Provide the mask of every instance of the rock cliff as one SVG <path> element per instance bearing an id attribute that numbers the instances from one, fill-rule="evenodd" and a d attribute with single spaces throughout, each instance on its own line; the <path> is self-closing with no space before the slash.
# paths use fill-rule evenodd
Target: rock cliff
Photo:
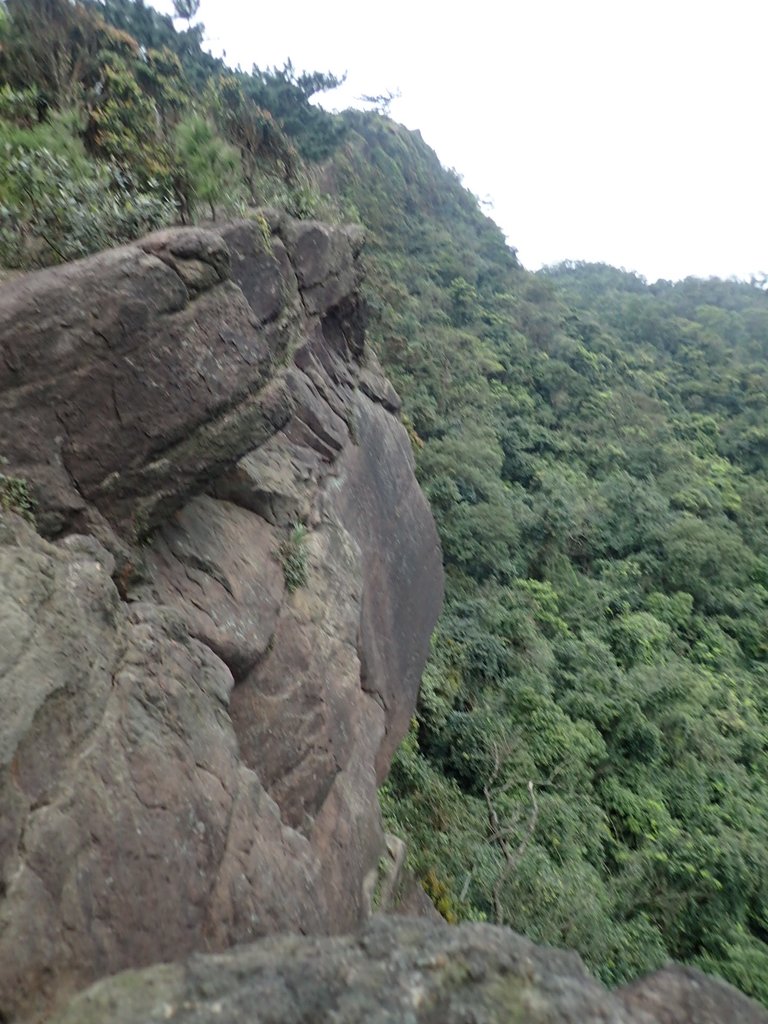
<path id="1" fill-rule="evenodd" d="M 24 480 L 35 501 L 38 532 L 10 511 L 0 519 L 0 670 L 4 710 L 0 727 L 0 1019 L 41 1012 L 64 994 L 106 974 L 282 931 L 322 933 L 350 930 L 366 919 L 383 842 L 375 790 L 409 721 L 442 591 L 439 544 L 428 507 L 415 481 L 408 437 L 397 417 L 398 399 L 367 349 L 358 291 L 360 239 L 357 231 L 296 222 L 266 210 L 256 219 L 212 231 L 180 228 L 75 264 L 21 278 L 0 297 L 0 487 Z"/>

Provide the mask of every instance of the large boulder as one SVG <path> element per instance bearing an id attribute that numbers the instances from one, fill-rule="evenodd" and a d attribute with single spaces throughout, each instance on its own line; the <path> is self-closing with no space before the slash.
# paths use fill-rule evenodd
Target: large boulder
<path id="1" fill-rule="evenodd" d="M 379 862 L 386 851 L 375 792 L 410 717 L 443 589 L 440 550 L 430 511 L 415 481 L 407 434 L 396 416 L 398 401 L 366 346 L 359 293 L 359 232 L 294 221 L 266 210 L 258 218 L 211 230 L 177 229 L 68 266 L 19 278 L 0 295 L 0 432 L 5 480 L 23 480 L 37 504 L 38 533 L 18 515 L 0 513 L 0 877 L 0 1018 L 43 1013 L 66 994 L 105 974 L 254 939 L 277 932 L 334 933 L 356 928 L 368 917 Z"/>
<path id="2" fill-rule="evenodd" d="M 756 1002 L 720 979 L 709 976 L 694 967 L 673 964 L 638 980 L 619 990 L 620 997 L 629 1010 L 641 1020 L 644 1015 L 657 1024 L 734 1024 L 768 1024 L 768 1012 Z"/>
<path id="3" fill-rule="evenodd" d="M 294 406 L 278 372 L 310 333 L 341 304 L 357 310 L 359 231 L 291 220 L 268 211 L 251 221 L 238 222 L 219 231 L 175 228 L 76 263 L 23 276 L 0 290 L 0 432 L 5 460 L 30 483 L 38 498 L 41 527 L 51 535 L 92 523 L 95 509 L 123 533 L 141 536 L 287 422 Z M 307 249 L 318 250 L 312 262 L 311 302 L 298 283 L 306 277 Z"/>
<path id="4" fill-rule="evenodd" d="M 663 973 L 638 982 L 635 991 L 648 992 L 649 1013 L 639 998 L 628 999 L 624 992 L 611 993 L 589 976 L 577 954 L 537 946 L 509 930 L 486 925 L 445 926 L 423 921 L 378 917 L 357 936 L 325 940 L 291 937 L 270 939 L 216 956 L 195 956 L 185 962 L 127 973 L 98 984 L 75 1000 L 53 1024 L 146 1024 L 169 1019 L 176 1024 L 402 1024 L 699 1024 L 768 1024 L 768 1013 L 728 985 L 689 970 L 690 1002 L 659 988 Z M 696 991 L 705 984 L 711 995 L 709 1002 L 702 1001 Z"/>
<path id="5" fill-rule="evenodd" d="M 226 666 L 207 646 L 190 637 L 182 617 L 172 609 L 147 602 L 122 603 L 109 575 L 110 556 L 89 538 L 71 537 L 58 548 L 42 540 L 18 519 L 4 520 L 0 548 L 0 649 L 3 653 L 2 802 L 0 934 L 0 1007 L 5 1014 L 46 1003 L 67 989 L 124 966 L 149 963 L 201 948 L 220 948 L 240 938 L 281 929 L 328 930 L 333 916 L 317 884 L 321 868 L 306 839 L 286 827 L 257 777 L 242 764 L 227 707 L 234 680 Z"/>

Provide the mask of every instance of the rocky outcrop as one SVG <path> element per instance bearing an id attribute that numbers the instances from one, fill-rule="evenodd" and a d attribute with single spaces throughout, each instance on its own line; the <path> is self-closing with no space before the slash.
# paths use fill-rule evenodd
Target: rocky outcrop
<path id="1" fill-rule="evenodd" d="M 255 219 L 213 230 L 176 229 L 68 266 L 19 278 L 0 295 L 0 468 L 6 477 L 25 481 L 37 504 L 38 533 L 17 514 L 0 514 L 0 682 L 4 712 L 0 725 L 0 1020 L 41 1013 L 64 995 L 105 974 L 281 932 L 332 933 L 353 929 L 367 918 L 379 861 L 385 851 L 375 792 L 412 712 L 430 634 L 442 597 L 439 545 L 430 513 L 415 481 L 407 436 L 397 417 L 398 400 L 366 346 L 358 295 L 360 234 L 263 212 Z"/>
<path id="2" fill-rule="evenodd" d="M 683 987 L 677 970 L 660 971 L 626 990 L 610 993 L 589 976 L 577 955 L 538 946 L 506 929 L 483 925 L 452 927 L 419 921 L 376 918 L 359 936 L 324 940 L 288 937 L 267 940 L 217 956 L 195 956 L 183 964 L 158 966 L 142 972 L 130 972 L 97 985 L 74 1001 L 54 1024 L 146 1024 L 150 1021 L 172 1020 L 178 1024 L 298 1024 L 361 1024 L 405 1021 L 422 1024 L 661 1024 L 768 1024 L 768 1013 L 730 986 L 687 968 Z"/>

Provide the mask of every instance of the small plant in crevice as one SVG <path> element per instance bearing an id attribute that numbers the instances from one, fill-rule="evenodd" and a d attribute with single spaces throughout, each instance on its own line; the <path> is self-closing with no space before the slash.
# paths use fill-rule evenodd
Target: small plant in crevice
<path id="1" fill-rule="evenodd" d="M 28 484 L 25 480 L 15 477 L 6 475 L 0 472 L 0 511 L 12 511 L 17 513 L 29 522 L 35 524 L 35 518 L 36 502 L 29 492 Z"/>
<path id="2" fill-rule="evenodd" d="M 386 885 L 390 875 L 390 860 L 386 855 L 382 855 L 379 859 L 377 866 L 376 879 L 373 892 L 371 898 L 371 907 L 374 913 L 382 910 Z"/>
<path id="3" fill-rule="evenodd" d="M 272 231 L 266 218 L 262 212 L 256 211 L 253 217 L 260 231 L 264 246 L 264 250 L 268 255 L 273 255 L 274 249 Z"/>
<path id="4" fill-rule="evenodd" d="M 304 524 L 296 523 L 292 526 L 289 534 L 280 546 L 278 554 L 283 570 L 286 587 L 289 592 L 293 593 L 301 587 L 306 585 L 308 578 L 308 553 L 306 545 L 308 530 Z"/>
<path id="5" fill-rule="evenodd" d="M 457 923 L 459 918 L 448 886 L 438 875 L 434 869 L 430 869 L 422 879 L 422 886 L 437 910 L 445 920 L 451 923 Z"/>
<path id="6" fill-rule="evenodd" d="M 400 417 L 402 423 L 405 428 L 408 435 L 412 450 L 416 456 L 425 448 L 425 442 L 418 434 L 410 417 L 406 412 L 401 412 Z"/>

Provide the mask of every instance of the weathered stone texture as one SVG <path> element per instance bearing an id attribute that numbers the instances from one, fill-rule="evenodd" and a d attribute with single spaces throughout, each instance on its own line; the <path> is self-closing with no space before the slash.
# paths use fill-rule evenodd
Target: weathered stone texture
<path id="1" fill-rule="evenodd" d="M 435 1024 L 673 1024 L 767 1024 L 768 1013 L 729 986 L 689 970 L 688 982 L 709 988 L 713 999 L 705 1005 L 695 994 L 687 1005 L 664 985 L 664 972 L 636 983 L 654 1007 L 652 1015 L 622 992 L 610 993 L 590 977 L 576 954 L 538 946 L 509 930 L 486 925 L 445 926 L 423 921 L 378 917 L 358 936 L 324 940 L 290 937 L 270 939 L 217 956 L 196 956 L 182 964 L 161 966 L 107 980 L 76 999 L 54 1024 L 144 1024 L 167 1019 L 182 1024 Z M 722 1015 L 714 1017 L 709 1010 L 717 1005 Z"/>
<path id="2" fill-rule="evenodd" d="M 622 989 L 617 993 L 629 1010 L 642 1020 L 644 1015 L 656 1024 L 768 1024 L 768 1012 L 760 1005 L 720 979 L 706 975 L 695 968 L 678 965 L 672 965 L 636 981 Z"/>
<path id="3" fill-rule="evenodd" d="M 75 264 L 21 278 L 0 295 L 0 449 L 4 472 L 27 480 L 39 506 L 41 537 L 14 515 L 0 518 L 0 681 L 4 710 L 0 730 L 0 1014 L 36 1013 L 103 974 L 283 931 L 319 933 L 355 929 L 367 916 L 383 840 L 375 791 L 393 745 L 406 727 L 442 592 L 439 544 L 428 507 L 415 482 L 405 431 L 392 413 L 398 405 L 364 343 L 364 320 L 357 296 L 359 233 L 265 213 L 256 220 L 211 230 L 175 229 Z M 284 574 L 285 545 L 298 522 L 307 582 L 291 593 Z M 392 609 L 414 607 L 418 594 L 420 616 L 406 624 Z"/>

